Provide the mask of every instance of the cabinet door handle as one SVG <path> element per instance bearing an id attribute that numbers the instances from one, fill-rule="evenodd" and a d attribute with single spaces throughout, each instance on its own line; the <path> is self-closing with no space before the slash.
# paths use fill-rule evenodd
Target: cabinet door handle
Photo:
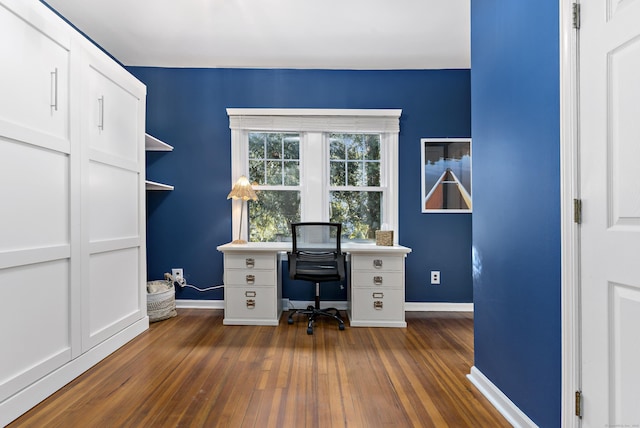
<path id="1" fill-rule="evenodd" d="M 55 111 L 59 110 L 58 109 L 58 70 L 56 67 L 51 73 L 51 102 L 50 107 Z"/>
<path id="2" fill-rule="evenodd" d="M 374 276 L 373 279 L 373 283 L 376 285 L 382 285 L 383 281 L 383 277 L 381 276 Z"/>
<path id="3" fill-rule="evenodd" d="M 375 310 L 382 310 L 383 308 L 383 302 L 381 301 L 374 301 L 373 305 Z"/>
<path id="4" fill-rule="evenodd" d="M 374 299 L 379 298 L 383 298 L 384 296 L 382 292 L 374 292 L 372 295 Z"/>
<path id="5" fill-rule="evenodd" d="M 104 96 L 101 96 L 98 100 L 99 115 L 98 122 L 98 127 L 100 130 L 104 130 Z"/>
<path id="6" fill-rule="evenodd" d="M 251 258 L 246 258 L 245 261 L 246 267 L 249 268 L 254 268 L 255 266 L 255 259 Z"/>
<path id="7" fill-rule="evenodd" d="M 374 268 L 379 269 L 381 269 L 383 265 L 383 261 L 380 259 L 375 259 L 374 258 L 373 263 Z"/>
<path id="8" fill-rule="evenodd" d="M 247 299 L 246 302 L 246 307 L 249 309 L 254 309 L 256 304 L 254 299 Z"/>
<path id="9" fill-rule="evenodd" d="M 254 284 L 255 282 L 255 275 L 246 275 L 246 283 L 249 284 Z"/>
<path id="10" fill-rule="evenodd" d="M 245 297 L 256 297 L 256 291 L 246 291 L 245 293 Z"/>

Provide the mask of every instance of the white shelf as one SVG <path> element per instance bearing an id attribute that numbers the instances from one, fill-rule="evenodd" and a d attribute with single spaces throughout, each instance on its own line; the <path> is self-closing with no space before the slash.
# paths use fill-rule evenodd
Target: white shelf
<path id="1" fill-rule="evenodd" d="M 146 190 L 155 190 L 166 191 L 173 190 L 174 186 L 169 185 L 156 182 L 149 180 L 145 180 L 146 188 Z"/>
<path id="2" fill-rule="evenodd" d="M 145 151 L 162 151 L 164 152 L 173 151 L 173 146 L 170 145 L 154 137 L 147 133 L 145 133 Z M 146 190 L 159 191 L 169 191 L 174 189 L 174 186 L 156 182 L 149 180 L 145 180 Z"/>
<path id="3" fill-rule="evenodd" d="M 154 137 L 149 134 L 145 133 L 145 151 L 173 151 L 174 147 Z"/>

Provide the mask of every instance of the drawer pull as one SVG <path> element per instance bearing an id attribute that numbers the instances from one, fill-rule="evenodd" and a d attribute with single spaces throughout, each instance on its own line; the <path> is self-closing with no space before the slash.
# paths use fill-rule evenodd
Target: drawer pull
<path id="1" fill-rule="evenodd" d="M 374 292 L 372 296 L 373 296 L 374 299 L 379 298 L 383 298 L 384 296 L 382 292 Z"/>
<path id="2" fill-rule="evenodd" d="M 256 297 L 256 292 L 254 291 L 246 291 L 245 294 L 246 297 Z"/>
<path id="3" fill-rule="evenodd" d="M 374 276 L 373 279 L 374 284 L 377 285 L 382 285 L 383 281 L 383 277 L 381 276 Z"/>
<path id="4" fill-rule="evenodd" d="M 254 299 L 247 299 L 246 302 L 246 307 L 249 309 L 254 309 L 256 304 Z"/>
<path id="5" fill-rule="evenodd" d="M 255 275 L 246 275 L 246 283 L 249 284 L 254 284 L 255 282 Z"/>
<path id="6" fill-rule="evenodd" d="M 381 269 L 383 265 L 383 261 L 380 259 L 375 259 L 374 258 L 373 263 L 374 268 L 379 269 Z"/>
<path id="7" fill-rule="evenodd" d="M 381 301 L 374 301 L 373 303 L 374 309 L 378 310 L 382 310 L 383 308 L 383 302 Z"/>
<path id="8" fill-rule="evenodd" d="M 254 268 L 255 266 L 255 259 L 253 258 L 246 258 L 245 261 L 246 267 L 249 268 Z"/>

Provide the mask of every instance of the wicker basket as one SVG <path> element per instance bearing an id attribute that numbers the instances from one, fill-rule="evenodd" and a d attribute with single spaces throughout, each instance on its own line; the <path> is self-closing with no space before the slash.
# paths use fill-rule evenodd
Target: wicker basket
<path id="1" fill-rule="evenodd" d="M 381 246 L 393 246 L 393 231 L 389 231 L 377 230 L 375 233 L 376 241 L 376 245 Z"/>
<path id="2" fill-rule="evenodd" d="M 150 281 L 147 286 L 154 286 L 162 291 L 147 293 L 147 312 L 150 322 L 154 322 L 164 320 L 178 315 L 175 309 L 175 290 L 172 283 L 165 281 Z M 160 285 L 165 285 L 165 287 L 157 287 Z"/>

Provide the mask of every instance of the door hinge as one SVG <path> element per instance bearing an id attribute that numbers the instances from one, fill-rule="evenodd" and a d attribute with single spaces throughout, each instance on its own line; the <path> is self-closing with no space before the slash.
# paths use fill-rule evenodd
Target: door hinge
<path id="1" fill-rule="evenodd" d="M 576 391 L 575 394 L 575 415 L 581 418 L 583 414 L 583 410 L 582 405 L 583 407 L 582 398 L 582 392 L 580 391 Z"/>
<path id="2" fill-rule="evenodd" d="M 578 3 L 573 3 L 572 6 L 572 24 L 574 29 L 580 29 L 580 4 Z"/>
<path id="3" fill-rule="evenodd" d="M 582 204 L 581 199 L 574 199 L 574 222 L 577 224 L 581 224 L 582 216 Z"/>

